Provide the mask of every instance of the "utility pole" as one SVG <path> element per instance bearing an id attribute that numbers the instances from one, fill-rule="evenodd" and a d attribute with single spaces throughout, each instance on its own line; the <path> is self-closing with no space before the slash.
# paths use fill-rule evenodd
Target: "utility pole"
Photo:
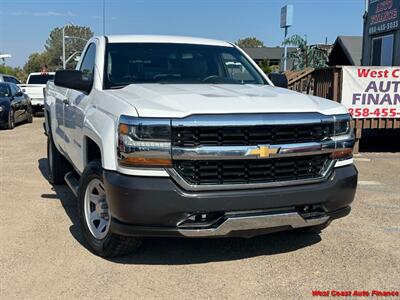
<path id="1" fill-rule="evenodd" d="M 105 12 L 106 14 L 105 9 L 105 0 L 103 0 L 103 34 L 105 37 Z"/>
<path id="2" fill-rule="evenodd" d="M 69 22 L 69 23 L 63 26 L 62 31 L 62 61 L 64 71 L 66 68 L 66 50 L 65 41 L 66 37 L 65 34 L 65 30 L 66 26 L 74 25 L 73 23 Z"/>
<path id="3" fill-rule="evenodd" d="M 286 40 L 288 33 L 288 28 L 292 26 L 293 24 L 293 5 L 287 5 L 281 8 L 280 25 L 281 28 L 284 28 L 284 40 Z M 284 45 L 284 51 L 283 66 L 283 70 L 281 71 L 285 72 L 287 69 L 287 45 Z"/>
<path id="4" fill-rule="evenodd" d="M 285 43 L 284 48 L 284 58 L 283 71 L 285 72 L 287 69 L 287 46 Z M 285 26 L 284 30 L 285 30 L 284 36 L 284 40 L 286 40 L 288 33 L 288 27 Z"/>
<path id="5" fill-rule="evenodd" d="M 5 67 L 5 60 L 6 58 L 10 58 L 12 57 L 11 54 L 0 54 L 0 60 L 2 60 L 3 67 L 4 65 Z"/>
<path id="6" fill-rule="evenodd" d="M 65 26 L 63 26 L 62 31 L 62 59 L 63 67 L 64 71 L 66 69 L 66 65 L 65 50 Z"/>

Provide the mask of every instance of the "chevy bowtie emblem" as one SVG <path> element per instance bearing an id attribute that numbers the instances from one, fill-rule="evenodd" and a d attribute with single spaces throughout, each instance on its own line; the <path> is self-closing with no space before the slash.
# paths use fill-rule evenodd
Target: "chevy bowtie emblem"
<path id="1" fill-rule="evenodd" d="M 276 154 L 279 152 L 279 148 L 272 148 L 269 146 L 257 146 L 257 149 L 249 149 L 245 155 L 247 156 L 252 155 L 256 155 L 260 157 L 258 158 L 268 158 L 272 155 Z"/>

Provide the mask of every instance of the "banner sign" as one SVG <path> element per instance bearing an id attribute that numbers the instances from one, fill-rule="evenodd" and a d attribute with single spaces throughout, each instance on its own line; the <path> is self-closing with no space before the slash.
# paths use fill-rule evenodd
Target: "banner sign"
<path id="1" fill-rule="evenodd" d="M 400 118 L 400 67 L 363 67 L 348 66 L 343 67 L 342 90 L 342 99 L 341 103 L 348 108 L 349 113 L 355 118 Z"/>
<path id="2" fill-rule="evenodd" d="M 369 35 L 376 34 L 397 29 L 400 28 L 400 0 L 369 0 L 368 13 L 368 22 L 367 26 Z"/>

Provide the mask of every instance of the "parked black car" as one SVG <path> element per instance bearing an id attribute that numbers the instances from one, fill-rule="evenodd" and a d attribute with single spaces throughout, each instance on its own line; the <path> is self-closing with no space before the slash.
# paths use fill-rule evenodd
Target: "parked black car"
<path id="1" fill-rule="evenodd" d="M 31 123 L 33 120 L 32 108 L 31 104 L 30 99 L 20 88 L 20 87 L 12 83 L 0 82 L 0 126 L 10 129 L 14 128 L 16 123 L 24 121 Z"/>

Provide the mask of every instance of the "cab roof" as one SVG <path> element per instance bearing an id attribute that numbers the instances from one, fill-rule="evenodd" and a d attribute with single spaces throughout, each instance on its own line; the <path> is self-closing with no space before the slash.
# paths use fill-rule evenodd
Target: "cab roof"
<path id="1" fill-rule="evenodd" d="M 223 41 L 211 39 L 191 37 L 179 36 L 155 35 L 111 35 L 107 37 L 109 43 L 168 43 L 187 44 L 208 45 L 213 46 L 217 46 L 234 47 L 230 43 Z"/>

